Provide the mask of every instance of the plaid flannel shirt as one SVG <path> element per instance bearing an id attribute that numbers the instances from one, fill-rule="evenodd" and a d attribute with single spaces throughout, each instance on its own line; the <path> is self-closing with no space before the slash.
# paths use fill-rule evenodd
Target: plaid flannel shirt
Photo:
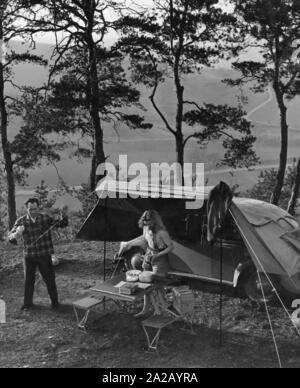
<path id="1" fill-rule="evenodd" d="M 65 217 L 60 220 L 57 220 L 47 215 L 43 214 L 38 214 L 34 223 L 28 215 L 26 215 L 18 219 L 10 233 L 15 233 L 19 226 L 23 226 L 24 228 L 23 236 L 25 253 L 26 256 L 41 256 L 50 255 L 54 253 L 51 231 L 49 228 L 54 227 L 58 227 L 63 228 L 68 226 L 68 217 Z"/>

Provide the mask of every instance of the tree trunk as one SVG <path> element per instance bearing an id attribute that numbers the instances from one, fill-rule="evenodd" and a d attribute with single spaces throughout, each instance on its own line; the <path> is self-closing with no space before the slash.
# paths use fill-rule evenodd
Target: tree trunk
<path id="1" fill-rule="evenodd" d="M 89 16 L 88 36 L 87 40 L 89 49 L 89 73 L 90 95 L 89 107 L 90 113 L 92 119 L 94 131 L 94 155 L 92 163 L 91 175 L 93 174 L 94 178 L 91 177 L 90 181 L 91 187 L 91 191 L 95 189 L 97 182 L 102 178 L 96 176 L 97 166 L 102 163 L 106 160 L 103 147 L 103 132 L 99 113 L 100 103 L 99 80 L 98 76 L 97 63 L 97 59 L 95 43 L 93 38 L 93 34 L 94 14 L 95 9 L 91 9 Z"/>
<path id="2" fill-rule="evenodd" d="M 183 169 L 184 161 L 184 147 L 183 136 L 179 136 L 176 136 L 176 145 L 177 163 L 182 167 L 181 170 L 181 174 L 180 178 L 179 176 L 177 177 L 181 179 L 181 185 L 184 185 L 184 167 Z"/>
<path id="3" fill-rule="evenodd" d="M 297 163 L 295 181 L 293 187 L 291 197 L 289 202 L 287 211 L 293 216 L 295 215 L 295 213 L 298 197 L 299 199 L 300 185 L 300 159 L 299 157 Z"/>
<path id="4" fill-rule="evenodd" d="M 98 180 L 102 177 L 96 177 L 96 170 L 98 165 L 105 162 L 105 156 L 103 146 L 103 132 L 99 112 L 99 97 L 98 76 L 97 72 L 96 63 L 95 64 L 96 59 L 92 59 L 90 78 L 91 76 L 91 90 L 90 113 L 93 122 L 94 132 L 94 150 L 93 165 L 95 176 L 91 183 L 91 189 L 94 190 Z"/>
<path id="5" fill-rule="evenodd" d="M 182 131 L 183 113 L 183 96 L 184 88 L 181 84 L 179 73 L 178 69 L 175 69 L 175 82 L 177 101 L 176 125 L 176 140 L 177 160 L 183 168 L 184 156 L 184 144 Z"/>
<path id="6" fill-rule="evenodd" d="M 178 33 L 179 39 L 174 59 L 174 79 L 176 91 L 177 101 L 176 126 L 176 141 L 177 161 L 180 165 L 182 169 L 182 185 L 184 185 L 184 173 L 183 175 L 184 167 L 184 149 L 185 145 L 183 135 L 183 121 L 184 99 L 184 88 L 181 82 L 180 73 L 180 62 L 182 55 L 183 51 L 186 19 L 189 7 L 188 2 L 184 4 L 184 10 L 180 22 L 180 28 Z M 173 18 L 173 3 L 171 0 L 170 5 L 170 11 L 171 23 Z M 173 36 L 171 40 L 173 43 Z"/>
<path id="7" fill-rule="evenodd" d="M 177 159 L 177 163 L 179 163 L 183 168 L 184 160 L 184 146 L 183 137 L 181 136 L 177 136 L 176 139 L 176 145 Z"/>
<path id="8" fill-rule="evenodd" d="M 174 73 L 177 101 L 176 125 L 176 143 L 177 161 L 180 165 L 182 169 L 182 185 L 184 185 L 183 167 L 184 165 L 184 141 L 182 128 L 183 122 L 183 103 L 184 87 L 182 86 L 179 74 L 179 55 L 175 62 Z"/>
<path id="9" fill-rule="evenodd" d="M 16 211 L 15 188 L 15 179 L 13 169 L 12 156 L 10 150 L 10 145 L 8 141 L 8 116 L 6 108 L 5 96 L 4 87 L 4 69 L 3 65 L 0 59 L 0 98 L 1 126 L 0 130 L 1 132 L 1 141 L 4 159 L 5 170 L 7 183 L 7 204 L 8 212 L 9 228 L 11 229 L 15 223 L 16 217 Z M 3 37 L 2 20 L 0 20 L 0 41 L 2 41 Z"/>
<path id="10" fill-rule="evenodd" d="M 96 187 L 96 171 L 97 167 L 96 164 L 96 160 L 95 153 L 92 157 L 91 162 L 90 172 L 90 176 L 89 180 L 91 191 L 93 191 Z"/>
<path id="11" fill-rule="evenodd" d="M 271 199 L 271 203 L 278 206 L 281 195 L 284 182 L 287 162 L 288 148 L 288 134 L 287 113 L 287 109 L 284 103 L 283 96 L 275 89 L 276 96 L 278 105 L 280 110 L 281 126 L 281 148 L 280 155 L 279 166 L 276 179 L 276 184 L 273 191 Z"/>

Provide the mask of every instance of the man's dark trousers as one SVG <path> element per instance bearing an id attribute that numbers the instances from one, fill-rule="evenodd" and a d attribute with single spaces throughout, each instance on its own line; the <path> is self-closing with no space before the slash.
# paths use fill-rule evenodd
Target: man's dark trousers
<path id="1" fill-rule="evenodd" d="M 36 256 L 25 256 L 24 262 L 25 278 L 24 306 L 29 306 L 33 304 L 33 296 L 34 292 L 35 278 L 36 268 L 38 268 L 40 272 L 47 287 L 48 292 L 53 306 L 58 304 L 58 296 L 56 284 L 55 279 L 55 274 L 54 269 L 52 264 L 51 255 L 50 255 Z"/>

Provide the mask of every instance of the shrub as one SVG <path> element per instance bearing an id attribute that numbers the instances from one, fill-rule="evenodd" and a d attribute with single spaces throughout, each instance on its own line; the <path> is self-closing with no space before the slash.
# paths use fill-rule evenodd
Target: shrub
<path id="1" fill-rule="evenodd" d="M 73 192 L 73 195 L 78 199 L 82 206 L 82 210 L 80 210 L 77 214 L 79 218 L 85 219 L 96 205 L 97 204 L 98 198 L 96 192 L 91 192 L 91 190 L 89 184 L 82 183 L 81 188 Z"/>
<path id="2" fill-rule="evenodd" d="M 261 172 L 258 178 L 258 183 L 254 185 L 254 187 L 246 192 L 246 196 L 252 198 L 258 199 L 264 201 L 269 202 L 276 182 L 277 170 L 273 168 Z M 287 209 L 293 188 L 294 181 L 296 173 L 296 166 L 294 165 L 287 168 L 284 185 L 282 190 L 282 194 L 280 200 L 279 206 L 283 208 L 283 209 Z"/>

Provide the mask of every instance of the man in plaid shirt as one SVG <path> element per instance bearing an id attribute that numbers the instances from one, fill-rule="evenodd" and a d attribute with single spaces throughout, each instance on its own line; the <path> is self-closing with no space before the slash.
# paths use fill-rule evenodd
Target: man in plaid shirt
<path id="1" fill-rule="evenodd" d="M 61 217 L 57 220 L 45 214 L 40 213 L 39 202 L 38 198 L 31 198 L 26 202 L 27 214 L 17 220 L 8 237 L 12 243 L 18 235 L 23 235 L 25 255 L 24 260 L 25 283 L 24 302 L 22 309 L 29 309 L 33 307 L 33 298 L 36 268 L 38 268 L 46 284 L 53 308 L 55 309 L 59 307 L 57 289 L 55 279 L 55 273 L 52 264 L 51 256 L 54 252 L 51 232 L 52 228 L 57 227 L 63 228 L 68 226 L 68 218 L 65 207 L 61 212 Z"/>

